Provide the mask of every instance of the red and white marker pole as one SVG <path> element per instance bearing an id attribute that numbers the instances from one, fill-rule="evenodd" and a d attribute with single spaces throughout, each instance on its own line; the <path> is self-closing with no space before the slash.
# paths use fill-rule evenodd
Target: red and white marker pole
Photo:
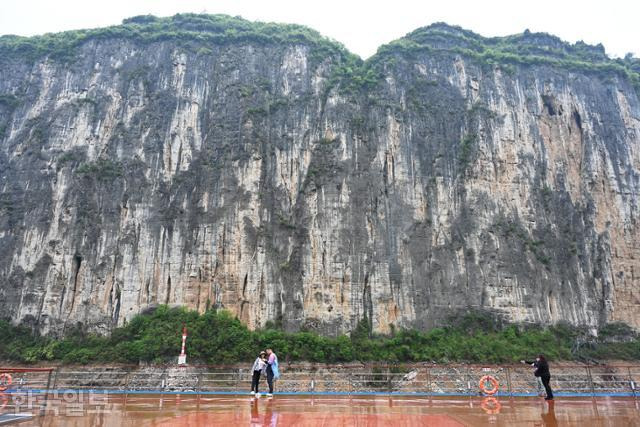
<path id="1" fill-rule="evenodd" d="M 178 359 L 178 364 L 181 365 L 186 364 L 186 355 L 185 348 L 186 344 L 187 332 L 186 326 L 183 326 L 182 343 L 181 352 Z"/>

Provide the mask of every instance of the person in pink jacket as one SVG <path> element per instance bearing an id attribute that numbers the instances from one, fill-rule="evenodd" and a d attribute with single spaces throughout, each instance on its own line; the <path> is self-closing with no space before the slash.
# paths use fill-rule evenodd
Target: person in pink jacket
<path id="1" fill-rule="evenodd" d="M 273 388 L 274 379 L 278 379 L 280 375 L 278 367 L 278 360 L 277 356 L 272 349 L 268 348 L 267 347 L 266 352 L 268 356 L 267 363 L 266 371 L 267 377 L 267 381 L 269 388 L 269 393 L 266 395 L 269 397 L 273 396 L 273 392 L 274 386 Z"/>

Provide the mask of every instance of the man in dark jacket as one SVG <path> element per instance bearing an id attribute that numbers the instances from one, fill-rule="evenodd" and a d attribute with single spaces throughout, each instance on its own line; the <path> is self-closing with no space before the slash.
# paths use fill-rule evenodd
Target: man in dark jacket
<path id="1" fill-rule="evenodd" d="M 531 362 L 522 360 L 521 362 L 524 363 L 529 364 L 536 368 L 533 374 L 537 377 L 540 377 L 541 380 L 546 392 L 545 400 L 553 400 L 553 392 L 550 386 L 550 374 L 549 367 L 548 363 L 543 355 L 539 355 L 535 361 Z"/>

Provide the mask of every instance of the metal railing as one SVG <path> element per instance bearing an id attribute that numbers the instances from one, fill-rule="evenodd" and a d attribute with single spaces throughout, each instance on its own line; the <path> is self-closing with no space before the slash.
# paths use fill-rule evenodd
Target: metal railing
<path id="1" fill-rule="evenodd" d="M 0 367 L 0 414 L 15 409 L 20 406 L 27 404 L 32 408 L 39 408 L 40 412 L 44 413 L 47 403 L 48 391 L 51 387 L 55 372 L 55 368 L 4 368 Z"/>
<path id="2" fill-rule="evenodd" d="M 466 396 L 481 395 L 479 380 L 489 374 L 499 382 L 498 396 L 533 396 L 541 392 L 532 368 L 524 365 L 510 366 L 442 365 L 412 366 L 385 366 L 369 367 L 361 366 L 281 368 L 282 375 L 276 384 L 277 391 L 283 393 L 316 394 L 364 394 L 455 395 Z M 251 373 L 248 369 L 221 369 L 205 366 L 166 366 L 162 367 L 128 367 L 83 369 L 63 367 L 51 370 L 38 371 L 26 369 L 19 371 L 12 368 L 13 382 L 6 392 L 40 389 L 49 390 L 87 390 L 115 393 L 167 393 L 228 394 L 245 393 L 250 389 Z M 595 365 L 591 366 L 552 366 L 552 376 L 551 385 L 558 396 L 624 396 L 639 397 L 638 385 L 640 381 L 640 365 L 614 366 Z M 265 390 L 264 378 L 260 387 Z M 0 374 L 7 371 L 0 367 Z"/>

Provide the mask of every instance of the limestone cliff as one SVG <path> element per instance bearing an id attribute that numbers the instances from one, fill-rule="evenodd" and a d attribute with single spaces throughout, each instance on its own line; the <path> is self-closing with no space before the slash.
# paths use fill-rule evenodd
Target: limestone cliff
<path id="1" fill-rule="evenodd" d="M 504 38 L 487 38 L 443 24 L 422 28 L 380 49 L 374 57 L 364 62 L 305 27 L 254 23 L 222 16 L 178 15 L 172 18 L 138 17 L 116 27 L 26 38 L 0 37 L 0 304 L 2 315 L 57 335 L 79 322 L 102 334 L 156 304 L 181 304 L 203 311 L 210 307 L 225 307 L 253 328 L 271 321 L 290 330 L 306 327 L 330 334 L 347 332 L 365 317 L 378 332 L 404 327 L 428 328 L 456 311 L 479 307 L 516 322 L 564 322 L 594 326 L 620 320 L 640 328 L 640 228 L 637 217 L 640 182 L 640 103 L 638 95 L 640 64 L 636 59 L 610 60 L 601 47 L 567 44 L 549 35 L 528 33 Z"/>

